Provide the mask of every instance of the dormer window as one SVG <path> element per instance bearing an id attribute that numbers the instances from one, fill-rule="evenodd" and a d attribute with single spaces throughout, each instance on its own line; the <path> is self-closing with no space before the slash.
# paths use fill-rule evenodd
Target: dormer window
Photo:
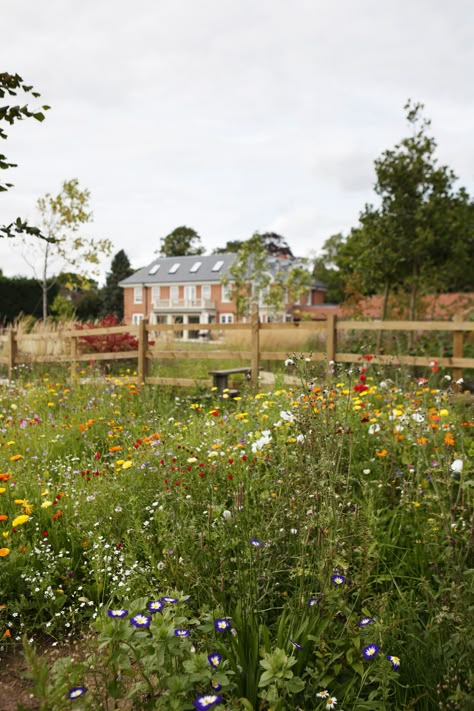
<path id="1" fill-rule="evenodd" d="M 211 272 L 219 272 L 222 267 L 224 263 L 224 261 L 222 260 L 218 260 L 214 265 L 212 268 Z"/>
<path id="2" fill-rule="evenodd" d="M 196 261 L 191 267 L 189 271 L 191 272 L 189 273 L 196 273 L 199 269 L 201 267 L 202 263 L 201 261 Z"/>
<path id="3" fill-rule="evenodd" d="M 152 266 L 149 271 L 149 275 L 153 275 L 157 273 L 160 268 L 160 264 L 158 263 Z"/>
<path id="4" fill-rule="evenodd" d="M 168 273 L 171 274 L 175 274 L 178 270 L 180 266 L 180 263 L 175 263 L 169 268 Z"/>

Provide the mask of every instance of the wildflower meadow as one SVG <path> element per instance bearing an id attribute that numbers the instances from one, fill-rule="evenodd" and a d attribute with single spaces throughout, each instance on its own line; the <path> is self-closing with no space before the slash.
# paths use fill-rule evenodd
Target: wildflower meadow
<path id="1" fill-rule="evenodd" d="M 46 711 L 68 709 L 236 709 L 266 711 L 474 709 L 474 562 L 473 549 L 474 435 L 470 400 L 452 397 L 440 371 L 417 378 L 406 372 L 383 373 L 366 356 L 357 367 L 336 369 L 330 377 L 319 377 L 310 360 L 296 354 L 285 362 L 296 382 L 255 393 L 247 384 L 237 398 L 211 391 L 174 391 L 138 385 L 132 373 L 109 377 L 90 366 L 74 379 L 66 372 L 26 374 L 0 389 L 0 639 L 2 660 L 20 647 L 28 662 L 34 707 Z M 62 650 L 71 640 L 80 640 L 78 655 L 62 654 L 51 667 L 41 651 L 56 645 Z"/>

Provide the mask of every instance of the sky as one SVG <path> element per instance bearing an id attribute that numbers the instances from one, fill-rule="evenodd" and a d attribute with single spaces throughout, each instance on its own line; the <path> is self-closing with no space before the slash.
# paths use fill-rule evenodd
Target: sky
<path id="1" fill-rule="evenodd" d="M 36 200 L 47 193 L 58 194 L 64 180 L 75 178 L 90 191 L 94 221 L 83 230 L 86 236 L 112 240 L 114 253 L 123 248 L 135 269 L 151 262 L 162 238 L 180 224 L 197 229 L 207 253 L 233 239 L 246 239 L 256 231 L 275 231 L 286 238 L 295 256 L 314 256 L 330 235 L 351 230 L 366 203 L 376 203 L 374 160 L 408 134 L 404 107 L 408 99 L 423 103 L 438 145 L 437 158 L 456 173 L 460 184 L 474 195 L 474 5 L 471 0 L 164 0 L 17 0 L 3 3 L 0 36 L 0 70 L 19 74 L 41 94 L 40 102 L 52 106 L 43 124 L 30 119 L 5 128 L 9 138 L 0 148 L 17 167 L 1 175 L 15 187 L 0 196 L 0 224 L 7 224 L 19 216 L 37 222 Z M 0 241 L 0 268 L 7 276 L 28 275 L 39 265 L 16 239 Z M 110 256 L 101 263 L 102 279 L 110 267 Z"/>

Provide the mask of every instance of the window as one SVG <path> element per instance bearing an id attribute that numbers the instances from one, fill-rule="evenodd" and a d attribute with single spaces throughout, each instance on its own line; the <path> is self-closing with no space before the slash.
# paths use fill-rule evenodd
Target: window
<path id="1" fill-rule="evenodd" d="M 180 263 L 175 263 L 169 268 L 168 273 L 171 274 L 175 274 L 178 270 L 180 266 Z"/>
<path id="2" fill-rule="evenodd" d="M 135 325 L 139 325 L 139 324 L 143 319 L 144 317 L 142 313 L 134 313 L 132 316 L 132 324 Z"/>
<path id="3" fill-rule="evenodd" d="M 203 284 L 201 287 L 201 296 L 203 300 L 210 300 L 211 296 L 211 285 L 209 284 Z"/>
<path id="4" fill-rule="evenodd" d="M 142 304 L 143 302 L 143 290 L 142 286 L 137 286 L 135 287 L 134 288 L 134 304 Z"/>
<path id="5" fill-rule="evenodd" d="M 189 271 L 192 273 L 196 273 L 199 269 L 201 267 L 202 263 L 201 261 L 196 261 L 191 267 Z"/>
<path id="6" fill-rule="evenodd" d="M 149 271 L 149 275 L 153 275 L 157 273 L 160 268 L 160 264 L 153 264 Z"/>
<path id="7" fill-rule="evenodd" d="M 222 313 L 221 315 L 220 313 L 220 323 L 223 324 L 228 324 L 233 323 L 233 314 L 226 313 Z"/>
<path id="8" fill-rule="evenodd" d="M 151 290 L 151 301 L 154 306 L 158 305 L 158 304 L 160 300 L 160 286 L 153 286 Z"/>
<path id="9" fill-rule="evenodd" d="M 219 272 L 222 267 L 224 263 L 224 261 L 222 260 L 218 260 L 214 265 L 212 268 L 211 272 Z"/>
<path id="10" fill-rule="evenodd" d="M 179 298 L 179 287 L 175 285 L 174 285 L 170 287 L 170 297 L 171 305 L 173 305 L 173 302 L 177 302 Z"/>
<path id="11" fill-rule="evenodd" d="M 232 299 L 232 285 L 229 283 L 225 284 L 221 284 L 221 301 L 224 303 L 229 303 Z"/>

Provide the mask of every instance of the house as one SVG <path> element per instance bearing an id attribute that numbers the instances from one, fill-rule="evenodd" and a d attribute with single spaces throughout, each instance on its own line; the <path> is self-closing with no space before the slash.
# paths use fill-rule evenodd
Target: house
<path id="1" fill-rule="evenodd" d="M 205 330 L 205 324 L 216 323 L 229 324 L 237 321 L 236 305 L 232 295 L 231 267 L 237 257 L 234 252 L 202 256 L 160 257 L 121 282 L 124 292 L 124 324 L 137 324 L 145 317 L 152 324 L 196 324 L 197 330 L 182 331 L 183 338 L 197 338 L 200 331 Z M 263 322 L 274 320 L 292 320 L 291 311 L 299 302 L 309 311 L 324 302 L 324 286 L 318 282 L 296 301 L 290 301 L 291 296 L 286 295 L 284 309 L 275 315 L 275 309 L 265 303 L 265 294 L 260 294 L 260 317 Z M 285 271 L 299 261 L 268 255 L 268 272 L 270 282 L 280 280 Z"/>

